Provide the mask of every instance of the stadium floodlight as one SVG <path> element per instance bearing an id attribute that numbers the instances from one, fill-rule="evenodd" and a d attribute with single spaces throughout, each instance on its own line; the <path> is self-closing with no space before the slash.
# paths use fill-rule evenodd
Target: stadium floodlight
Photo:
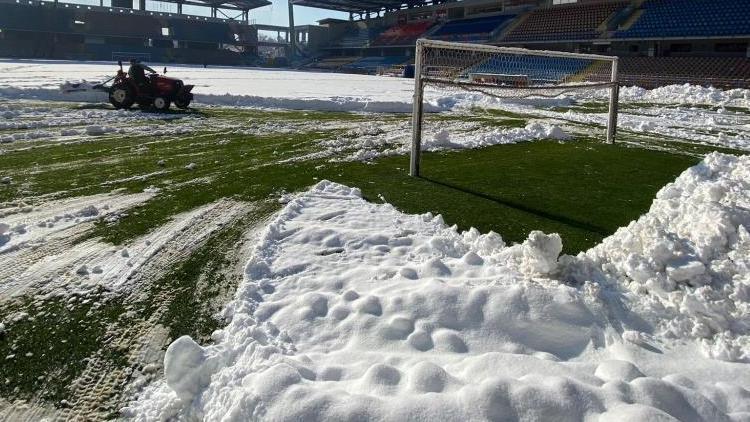
<path id="1" fill-rule="evenodd" d="M 421 143 L 423 128 L 423 100 L 425 87 L 430 86 L 438 89 L 461 90 L 484 94 L 492 97 L 508 99 L 516 98 L 555 97 L 567 92 L 577 90 L 609 90 L 609 108 L 606 138 L 608 143 L 613 143 L 616 133 L 619 87 L 617 71 L 618 58 L 613 56 L 527 49 L 420 39 L 416 43 L 415 64 L 415 82 L 412 118 L 412 142 L 410 172 L 411 176 L 420 176 Z"/>

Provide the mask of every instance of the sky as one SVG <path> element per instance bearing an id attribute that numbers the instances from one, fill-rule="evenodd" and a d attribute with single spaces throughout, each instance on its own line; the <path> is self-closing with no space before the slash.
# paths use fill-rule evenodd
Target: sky
<path id="1" fill-rule="evenodd" d="M 272 0 L 272 5 L 250 11 L 250 19 L 259 24 L 288 25 L 288 5 L 287 0 Z M 348 13 L 339 12 L 328 10 L 304 7 L 300 6 L 294 6 L 295 25 L 317 24 L 315 21 L 326 18 L 333 18 L 348 19 Z"/>

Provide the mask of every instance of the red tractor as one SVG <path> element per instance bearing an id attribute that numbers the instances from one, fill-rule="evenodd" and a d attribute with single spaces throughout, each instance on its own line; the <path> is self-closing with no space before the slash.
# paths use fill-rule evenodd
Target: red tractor
<path id="1" fill-rule="evenodd" d="M 167 111 L 172 103 L 180 109 L 187 109 L 194 96 L 191 92 L 193 85 L 185 85 L 181 80 L 154 73 L 146 75 L 146 80 L 140 84 L 123 71 L 122 62 L 118 61 L 119 68 L 112 84 L 108 90 L 110 103 L 117 109 L 128 109 L 136 103 L 142 109 L 148 109 L 153 108 L 159 111 Z"/>

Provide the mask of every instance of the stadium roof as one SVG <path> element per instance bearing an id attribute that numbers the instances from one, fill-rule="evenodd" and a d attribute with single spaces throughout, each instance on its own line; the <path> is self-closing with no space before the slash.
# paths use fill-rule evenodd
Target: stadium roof
<path id="1" fill-rule="evenodd" d="M 401 0 L 290 0 L 292 4 L 297 5 L 338 11 L 359 13 L 363 12 L 385 10 L 396 10 L 408 7 L 418 7 L 432 4 L 433 0 L 411 0 L 407 1 Z"/>
<path id="2" fill-rule="evenodd" d="M 179 2 L 185 4 L 190 4 L 200 6 L 227 8 L 228 5 L 231 8 L 236 8 L 242 10 L 249 10 L 269 5 L 272 3 L 267 0 L 193 0 L 189 1 L 167 0 L 162 0 L 160 1 L 175 2 Z"/>

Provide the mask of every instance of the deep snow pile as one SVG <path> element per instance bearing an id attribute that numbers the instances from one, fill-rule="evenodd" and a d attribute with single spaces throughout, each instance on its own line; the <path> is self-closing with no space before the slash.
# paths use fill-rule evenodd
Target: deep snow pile
<path id="1" fill-rule="evenodd" d="M 750 420 L 750 375 L 748 339 L 750 190 L 750 158 L 713 154 L 660 191 L 649 213 L 583 255 L 558 257 L 562 247 L 560 237 L 533 231 L 524 243 L 507 247 L 497 233 L 459 232 L 431 215 L 404 215 L 389 205 L 364 202 L 357 190 L 325 181 L 292 200 L 264 232 L 246 269 L 246 281 L 226 310 L 229 326 L 213 334 L 217 345 L 202 348 L 187 336 L 174 341 L 165 355 L 165 382 L 148 388 L 124 413 L 142 421 L 177 416 L 182 419 L 228 420 L 580 420 L 600 415 L 607 420 Z"/>
<path id="2" fill-rule="evenodd" d="M 700 338 L 707 355 L 720 359 L 750 361 L 750 232 L 750 156 L 738 157 L 715 153 L 707 156 L 701 164 L 687 170 L 673 183 L 661 189 L 647 214 L 604 240 L 601 244 L 578 257 L 567 269 L 576 279 L 599 280 L 604 284 L 621 286 L 645 298 L 632 304 L 634 312 L 657 319 L 661 314 L 670 316 L 658 324 L 658 336 L 668 338 Z"/>

